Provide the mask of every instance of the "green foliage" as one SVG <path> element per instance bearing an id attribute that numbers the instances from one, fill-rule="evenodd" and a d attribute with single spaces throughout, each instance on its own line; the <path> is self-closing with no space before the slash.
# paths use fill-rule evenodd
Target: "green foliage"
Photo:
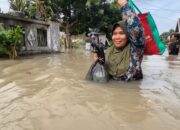
<path id="1" fill-rule="evenodd" d="M 26 4 L 26 0 L 9 0 L 10 4 L 10 9 L 15 10 L 13 11 L 18 11 L 23 12 L 25 8 Z"/>
<path id="2" fill-rule="evenodd" d="M 51 0 L 9 0 L 10 5 L 10 9 L 11 9 L 16 12 L 15 13 L 15 14 L 20 16 L 23 17 L 35 19 L 42 20 L 49 20 L 47 19 L 52 20 L 54 17 L 54 12 L 53 14 L 50 4 L 51 6 Z M 10 14 L 14 14 L 14 12 L 13 12 Z"/>
<path id="3" fill-rule="evenodd" d="M 33 18 L 35 18 L 36 12 L 36 4 L 32 3 L 29 3 L 28 6 L 27 10 L 28 14 L 28 17 Z"/>
<path id="4" fill-rule="evenodd" d="M 32 16 L 35 16 L 36 10 L 36 5 L 34 0 L 9 0 L 10 5 L 10 9 L 14 11 L 14 12 L 11 13 L 11 14 L 15 15 L 14 14 L 15 11 L 16 16 L 17 14 L 22 17 L 27 17 L 32 18 Z"/>
<path id="5" fill-rule="evenodd" d="M 59 21 L 61 26 L 62 31 L 65 31 L 67 35 L 72 35 L 81 34 L 85 32 L 89 32 L 90 29 L 94 30 L 98 30 L 98 32 L 102 32 L 106 33 L 107 36 L 110 40 L 111 36 L 111 29 L 114 23 L 115 23 L 120 20 L 121 20 L 121 15 L 118 8 L 117 0 L 113 1 L 114 2 L 109 2 L 109 0 L 9 0 L 11 5 L 12 9 L 21 11 L 23 10 L 24 15 L 30 18 L 38 18 L 37 15 L 37 11 L 38 13 L 37 7 L 41 7 L 45 8 L 45 12 L 46 12 L 44 16 L 46 18 L 41 18 L 39 19 L 45 20 L 49 19 Z M 71 41 L 69 38 L 67 41 Z"/>
<path id="6" fill-rule="evenodd" d="M 10 56 L 8 57 L 15 59 L 17 55 L 16 50 L 17 49 L 21 46 L 23 38 L 22 34 L 22 30 L 21 27 L 17 26 L 14 30 L 8 29 L 10 30 L 4 30 L 0 31 L 0 52 L 6 54 Z"/>
<path id="7" fill-rule="evenodd" d="M 61 29 L 66 32 L 66 34 L 74 35 L 79 34 L 86 32 L 88 33 L 90 29 L 95 30 L 99 30 L 99 32 L 105 32 L 107 36 L 110 40 L 111 36 L 111 31 L 113 24 L 121 20 L 121 15 L 118 7 L 117 0 L 114 2 L 109 2 L 109 0 L 73 0 L 75 1 L 69 0 L 51 0 L 50 4 L 49 5 L 53 11 L 59 22 L 60 20 L 61 24 Z"/>
<path id="8" fill-rule="evenodd" d="M 75 39 L 77 40 L 73 40 L 73 46 L 74 48 L 78 48 L 82 47 L 85 43 L 83 39 Z"/>
<path id="9" fill-rule="evenodd" d="M 114 23 L 122 19 L 118 8 L 117 3 L 113 2 L 113 3 L 108 2 L 108 0 L 78 0 L 74 1 L 70 0 L 60 0 L 62 1 L 56 0 L 51 0 L 51 7 L 53 11 L 58 17 L 59 21 L 61 21 L 64 31 L 66 31 L 67 23 L 71 31 L 69 32 L 72 34 L 80 34 L 89 30 L 89 28 L 99 29 L 102 32 L 106 32 L 110 33 L 111 32 L 111 28 Z"/>
<path id="10" fill-rule="evenodd" d="M 87 0 L 86 5 L 87 7 L 91 7 L 93 5 L 98 5 L 101 0 Z"/>
<path id="11" fill-rule="evenodd" d="M 11 5 L 17 5 L 12 7 L 17 10 L 16 6 L 17 7 L 19 8 L 18 10 L 24 10 L 24 15 L 30 18 L 36 18 L 37 14 L 37 6 L 41 6 L 41 7 L 45 8 L 45 18 L 39 18 L 43 20 L 51 19 L 49 20 L 59 21 L 61 26 L 62 31 L 65 31 L 67 35 L 68 34 L 72 35 L 81 34 L 85 32 L 89 32 L 89 29 L 97 30 L 100 32 L 105 32 L 107 36 L 110 40 L 111 36 L 111 31 L 112 25 L 120 20 L 121 20 L 121 16 L 117 2 L 117 0 L 112 1 L 114 2 L 109 2 L 109 0 L 10 0 Z M 67 40 L 70 41 L 72 40 Z"/>
<path id="12" fill-rule="evenodd" d="M 88 23 L 88 27 L 93 29 L 94 30 L 99 30 L 99 32 L 103 32 L 107 35 L 108 39 L 111 39 L 111 31 L 113 24 L 121 20 L 121 15 L 119 9 L 117 5 L 119 5 L 115 2 L 110 3 L 106 1 L 108 0 L 102 0 L 98 3 L 100 4 L 92 4 L 91 7 L 88 8 L 89 19 L 90 19 Z"/>
<path id="13" fill-rule="evenodd" d="M 22 44 L 23 37 L 22 32 L 23 32 L 21 27 L 19 26 L 18 25 L 15 29 L 14 31 L 13 29 L 13 38 L 12 36 L 13 40 L 13 44 L 14 42 L 13 46 L 18 47 L 20 47 Z"/>
<path id="14" fill-rule="evenodd" d="M 0 31 L 0 42 L 1 40 L 0 47 L 0 52 L 5 54 L 10 55 L 12 43 L 12 36 L 13 38 L 12 33 L 13 35 L 12 30 L 3 30 L 5 31 Z"/>

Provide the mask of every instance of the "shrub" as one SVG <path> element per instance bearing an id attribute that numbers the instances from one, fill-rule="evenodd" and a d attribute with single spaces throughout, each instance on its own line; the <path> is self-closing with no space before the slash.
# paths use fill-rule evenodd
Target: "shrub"
<path id="1" fill-rule="evenodd" d="M 73 47 L 75 48 L 79 48 L 83 46 L 85 43 L 83 40 L 84 39 L 75 39 L 77 40 L 73 40 L 72 44 L 73 42 Z"/>
<path id="2" fill-rule="evenodd" d="M 5 54 L 10 55 L 8 56 L 12 59 L 15 59 L 17 56 L 17 50 L 22 44 L 23 37 L 22 32 L 22 30 L 20 26 L 17 26 L 13 31 L 12 29 L 6 30 L 1 30 L 0 33 L 0 52 L 4 53 Z"/>

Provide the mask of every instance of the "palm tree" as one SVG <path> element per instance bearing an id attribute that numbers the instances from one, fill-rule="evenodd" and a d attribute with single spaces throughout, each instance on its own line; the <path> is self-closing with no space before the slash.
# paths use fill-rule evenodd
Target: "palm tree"
<path id="1" fill-rule="evenodd" d="M 10 5 L 10 9 L 15 10 L 13 11 L 18 11 L 23 12 L 26 6 L 26 0 L 9 0 Z"/>

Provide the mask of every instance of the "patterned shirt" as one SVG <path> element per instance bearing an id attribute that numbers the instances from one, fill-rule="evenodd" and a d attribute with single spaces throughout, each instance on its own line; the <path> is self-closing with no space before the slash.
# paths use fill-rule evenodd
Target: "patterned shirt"
<path id="1" fill-rule="evenodd" d="M 139 75 L 141 78 L 142 72 L 141 67 L 141 63 L 143 58 L 144 50 L 144 32 L 141 24 L 139 19 L 133 10 L 128 3 L 122 7 L 121 8 L 121 9 L 123 20 L 125 23 L 125 24 L 127 31 L 130 42 L 131 47 L 130 52 L 130 64 L 128 68 L 128 70 L 124 79 L 125 80 L 129 81 L 130 80 L 134 80 L 138 79 Z"/>

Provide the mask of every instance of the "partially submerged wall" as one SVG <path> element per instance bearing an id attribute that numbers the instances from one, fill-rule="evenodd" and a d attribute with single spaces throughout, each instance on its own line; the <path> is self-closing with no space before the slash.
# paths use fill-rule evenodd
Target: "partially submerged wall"
<path id="1" fill-rule="evenodd" d="M 59 23 L 53 22 L 48 22 L 36 20 L 21 18 L 7 15 L 3 14 L 0 14 L 0 23 L 3 23 L 5 28 L 6 29 L 13 28 L 18 25 L 21 26 L 24 32 L 23 34 L 24 36 L 24 40 L 23 45 L 19 53 L 22 54 L 27 54 L 42 53 L 59 52 L 60 50 L 60 38 L 59 33 L 60 35 L 59 27 Z"/>

